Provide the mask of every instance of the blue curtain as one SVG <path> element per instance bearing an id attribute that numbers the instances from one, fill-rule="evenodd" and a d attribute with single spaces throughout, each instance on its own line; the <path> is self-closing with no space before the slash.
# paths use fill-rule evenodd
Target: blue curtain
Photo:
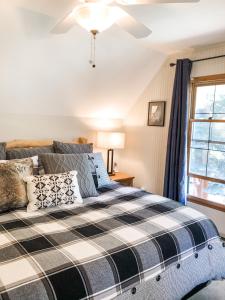
<path id="1" fill-rule="evenodd" d="M 170 121 L 168 138 L 167 151 L 165 174 L 164 185 L 164 196 L 180 202 L 186 205 L 187 175 L 186 177 L 187 165 L 187 139 L 188 117 L 188 91 L 192 66 L 192 62 L 188 59 L 177 60 L 175 79 L 174 83 L 172 101 Z"/>

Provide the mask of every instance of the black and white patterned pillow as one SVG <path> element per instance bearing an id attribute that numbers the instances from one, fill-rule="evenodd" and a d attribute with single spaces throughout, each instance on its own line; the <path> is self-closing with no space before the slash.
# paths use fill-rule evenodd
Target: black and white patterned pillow
<path id="1" fill-rule="evenodd" d="M 96 187 L 99 188 L 103 186 L 107 185 L 111 183 L 111 181 L 108 174 L 103 160 L 102 153 L 98 152 L 100 153 L 94 153 L 88 154 L 88 156 L 92 173 L 92 174 Z"/>
<path id="2" fill-rule="evenodd" d="M 46 208 L 58 206 L 69 205 L 79 203 L 83 203 L 83 200 L 80 194 L 77 178 L 77 171 L 68 172 L 57 174 L 42 175 L 30 176 L 24 179 L 27 183 L 27 194 L 29 202 L 27 207 L 27 211 L 37 211 L 35 210 Z"/>

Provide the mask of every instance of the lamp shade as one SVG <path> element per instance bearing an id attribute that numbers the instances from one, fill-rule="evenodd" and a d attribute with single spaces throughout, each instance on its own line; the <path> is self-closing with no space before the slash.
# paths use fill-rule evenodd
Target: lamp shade
<path id="1" fill-rule="evenodd" d="M 125 134 L 121 132 L 98 132 L 97 135 L 97 147 L 101 148 L 112 149 L 123 149 L 125 144 Z"/>

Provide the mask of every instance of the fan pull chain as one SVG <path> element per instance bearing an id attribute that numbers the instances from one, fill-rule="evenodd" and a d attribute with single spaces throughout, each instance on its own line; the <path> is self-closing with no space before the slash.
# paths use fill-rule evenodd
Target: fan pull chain
<path id="1" fill-rule="evenodd" d="M 95 62 L 96 46 L 96 34 L 99 32 L 96 30 L 92 30 L 91 33 L 92 33 L 91 40 L 91 50 L 90 59 L 89 61 L 93 68 L 97 67 L 96 66 Z"/>

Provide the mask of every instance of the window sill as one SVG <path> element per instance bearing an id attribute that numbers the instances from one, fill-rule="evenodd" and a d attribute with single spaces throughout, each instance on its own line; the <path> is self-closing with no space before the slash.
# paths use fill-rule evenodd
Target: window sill
<path id="1" fill-rule="evenodd" d="M 195 196 L 188 195 L 188 201 L 192 202 L 193 203 L 207 207 L 220 211 L 225 212 L 225 205 L 221 204 L 211 201 L 195 197 Z"/>

